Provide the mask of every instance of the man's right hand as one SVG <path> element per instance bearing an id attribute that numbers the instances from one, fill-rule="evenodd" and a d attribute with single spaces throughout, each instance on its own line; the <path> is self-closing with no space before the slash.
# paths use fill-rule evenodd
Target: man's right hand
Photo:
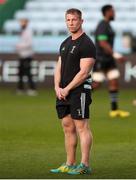
<path id="1" fill-rule="evenodd" d="M 113 56 L 119 63 L 123 63 L 127 60 L 126 59 L 122 54 L 115 52 L 114 51 Z"/>
<path id="2" fill-rule="evenodd" d="M 61 93 L 62 88 L 58 87 L 55 87 L 55 90 L 57 98 L 60 100 L 64 99 L 64 97 Z"/>

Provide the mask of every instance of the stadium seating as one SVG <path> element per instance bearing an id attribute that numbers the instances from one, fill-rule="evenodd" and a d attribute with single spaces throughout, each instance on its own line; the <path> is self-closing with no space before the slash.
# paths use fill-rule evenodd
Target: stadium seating
<path id="1" fill-rule="evenodd" d="M 89 0 L 64 0 L 66 1 L 60 0 L 29 0 L 26 4 L 24 10 L 21 10 L 17 11 L 15 15 L 13 20 L 7 21 L 4 25 L 4 31 L 7 33 L 11 33 L 11 34 L 19 31 L 18 19 L 25 17 L 27 17 L 30 21 L 30 26 L 34 31 L 37 34 L 43 34 L 58 35 L 62 33 L 62 31 L 65 35 L 67 32 L 64 21 L 64 13 L 66 9 L 74 7 L 74 8 L 78 8 L 82 10 L 84 19 L 85 19 L 85 23 L 84 27 L 87 32 L 89 33 L 93 33 L 96 26 L 101 17 L 100 14 L 100 9 L 102 5 L 103 5 L 110 2 L 107 0 L 100 0 L 102 1 L 97 0 L 93 1 Z M 117 33 L 127 32 L 125 31 L 131 31 L 136 34 L 136 27 L 135 23 L 136 17 L 136 1 L 134 0 L 125 1 L 123 0 L 115 0 L 111 3 L 115 6 L 117 17 L 116 22 L 112 23 L 114 28 L 115 26 Z"/>
<path id="2" fill-rule="evenodd" d="M 115 48 L 118 51 L 126 53 L 130 51 L 123 48 L 121 44 L 123 33 L 127 33 L 131 32 L 132 34 L 136 35 L 136 0 L 115 0 L 111 2 L 108 0 L 64 0 L 26 0 L 24 8 L 20 10 L 17 10 L 12 19 L 5 21 L 3 28 L 3 32 L 6 34 L 0 35 L 0 52 L 15 52 L 15 45 L 18 38 L 18 34 L 20 31 L 19 19 L 23 18 L 27 18 L 31 21 L 29 25 L 32 29 L 35 35 L 34 40 L 34 48 L 36 52 L 58 52 L 58 48 L 60 44 L 64 39 L 68 33 L 65 23 L 65 11 L 69 8 L 78 8 L 82 10 L 83 14 L 84 22 L 83 27 L 87 34 L 93 38 L 93 34 L 95 29 L 98 22 L 102 18 L 100 10 L 103 5 L 107 3 L 111 4 L 115 7 L 116 13 L 116 20 L 111 24 L 116 31 Z M 47 46 L 48 43 L 51 46 Z"/>

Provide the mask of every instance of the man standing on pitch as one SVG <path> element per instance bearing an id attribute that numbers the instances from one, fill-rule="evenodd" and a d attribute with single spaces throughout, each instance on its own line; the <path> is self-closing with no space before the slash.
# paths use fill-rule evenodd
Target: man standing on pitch
<path id="1" fill-rule="evenodd" d="M 64 131 L 65 139 L 65 146 L 67 157 L 66 162 L 56 169 L 52 169 L 51 172 L 56 173 L 81 174 L 90 174 L 91 170 L 89 166 L 90 152 L 91 147 L 92 143 L 92 134 L 89 127 L 89 106 L 91 103 L 91 75 L 90 73 L 93 67 L 95 60 L 96 53 L 95 46 L 87 35 L 83 32 L 82 27 L 83 20 L 81 11 L 77 9 L 70 9 L 66 11 L 65 16 L 67 27 L 71 35 L 61 44 L 60 49 L 60 54 L 57 65 L 55 73 L 55 90 L 57 98 L 56 105 L 58 116 L 62 121 L 62 126 Z M 77 139 L 77 135 L 79 135 L 80 142 L 81 148 L 81 163 L 76 166 L 76 155 Z"/>
<path id="2" fill-rule="evenodd" d="M 130 113 L 126 111 L 120 110 L 118 106 L 118 94 L 119 90 L 118 81 L 120 74 L 116 64 L 116 61 L 120 62 L 124 62 L 124 57 L 118 53 L 113 52 L 113 50 L 114 38 L 115 34 L 111 26 L 110 27 L 110 22 L 114 20 L 115 16 L 115 12 L 113 7 L 111 6 L 113 5 L 106 5 L 102 7 L 102 13 L 104 17 L 104 18 L 98 25 L 96 29 L 95 35 L 97 54 L 97 59 L 94 66 L 93 80 L 94 82 L 92 87 L 96 88 L 106 79 L 108 80 L 109 94 L 110 95 L 111 107 L 109 114 L 110 117 L 128 117 Z"/>
<path id="3" fill-rule="evenodd" d="M 26 20 L 25 18 L 20 20 L 21 30 L 19 41 L 16 46 L 16 51 L 19 57 L 19 61 L 18 74 L 19 77 L 17 87 L 17 94 L 20 95 L 24 93 L 25 92 L 25 88 L 24 77 L 25 75 L 27 77 L 28 85 L 29 89 L 27 90 L 27 94 L 31 96 L 33 96 L 37 95 L 35 84 L 33 80 L 32 71 L 31 73 L 32 68 L 33 54 L 33 34 L 31 30 L 28 26 L 29 22 L 27 18 Z"/>

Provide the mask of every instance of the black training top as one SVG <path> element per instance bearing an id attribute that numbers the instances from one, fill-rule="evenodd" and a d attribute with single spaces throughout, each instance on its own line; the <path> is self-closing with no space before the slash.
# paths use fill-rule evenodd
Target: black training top
<path id="1" fill-rule="evenodd" d="M 109 23 L 104 20 L 102 20 L 98 25 L 95 32 L 95 40 L 96 44 L 97 54 L 98 57 L 102 57 L 103 55 L 103 57 L 107 56 L 106 52 L 100 47 L 99 42 L 100 41 L 104 40 L 108 42 L 111 46 L 113 49 L 114 38 L 115 34 L 112 28 Z"/>
<path id="2" fill-rule="evenodd" d="M 90 38 L 84 33 L 80 36 L 80 37 L 73 41 L 71 36 L 66 39 L 61 45 L 60 47 L 61 65 L 61 79 L 60 86 L 63 88 L 67 86 L 73 79 L 80 70 L 80 59 L 83 58 L 96 58 L 96 50 L 94 45 Z"/>

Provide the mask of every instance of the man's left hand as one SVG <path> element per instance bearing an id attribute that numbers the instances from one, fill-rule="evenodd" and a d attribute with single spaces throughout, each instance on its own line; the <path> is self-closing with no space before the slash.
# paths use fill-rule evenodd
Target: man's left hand
<path id="1" fill-rule="evenodd" d="M 69 92 L 68 88 L 63 88 L 65 89 L 61 89 L 61 94 L 64 98 L 65 100 L 67 96 L 68 96 Z"/>

